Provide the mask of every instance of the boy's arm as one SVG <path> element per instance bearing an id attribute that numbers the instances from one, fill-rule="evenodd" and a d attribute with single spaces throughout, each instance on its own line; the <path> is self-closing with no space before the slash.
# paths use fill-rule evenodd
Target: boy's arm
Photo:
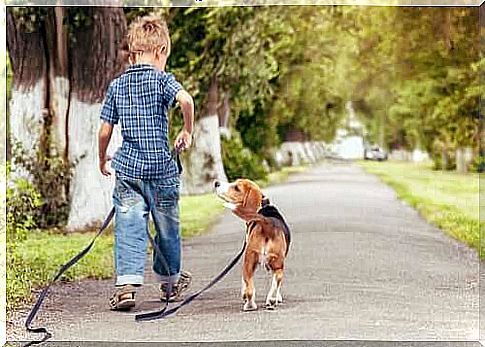
<path id="1" fill-rule="evenodd" d="M 105 101 L 102 108 L 101 113 L 101 125 L 98 136 L 98 146 L 99 164 L 99 168 L 101 172 L 104 176 L 108 176 L 112 174 L 106 169 L 106 162 L 112 159 L 106 156 L 107 148 L 109 144 L 111 138 L 114 125 L 118 123 L 119 117 L 115 106 L 114 89 L 113 83 L 111 83 L 108 88 L 106 95 Z"/>
<path id="2" fill-rule="evenodd" d="M 113 124 L 103 121 L 100 128 L 98 136 L 98 144 L 99 164 L 99 168 L 101 172 L 104 176 L 108 176 L 112 174 L 106 169 L 106 162 L 112 158 L 107 157 L 106 154 L 107 148 L 109 144 L 112 134 L 113 128 Z"/>
<path id="3" fill-rule="evenodd" d="M 180 105 L 182 111 L 184 122 L 184 126 L 182 130 L 177 137 L 175 141 L 175 147 L 181 150 L 187 149 L 191 146 L 194 120 L 194 104 L 191 95 L 187 92 L 181 88 L 176 95 L 176 99 Z"/>

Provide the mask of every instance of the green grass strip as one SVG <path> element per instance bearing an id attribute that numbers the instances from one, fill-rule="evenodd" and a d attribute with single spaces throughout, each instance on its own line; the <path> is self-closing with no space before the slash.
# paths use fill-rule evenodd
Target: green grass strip
<path id="1" fill-rule="evenodd" d="M 478 250 L 480 243 L 479 233 L 480 229 L 479 212 L 478 174 L 460 174 L 453 172 L 432 171 L 427 165 L 398 162 L 358 162 L 367 172 L 377 175 L 382 181 L 390 186 L 395 190 L 398 197 L 414 208 L 429 222 L 433 224 L 450 236 Z M 483 259 L 485 254 L 482 250 L 481 256 Z"/>

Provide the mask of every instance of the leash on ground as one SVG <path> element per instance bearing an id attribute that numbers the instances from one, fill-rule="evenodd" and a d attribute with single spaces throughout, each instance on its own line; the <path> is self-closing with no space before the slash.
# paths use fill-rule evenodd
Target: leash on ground
<path id="1" fill-rule="evenodd" d="M 92 248 L 96 241 L 107 228 L 111 222 L 115 214 L 115 208 L 113 207 L 100 228 L 89 244 L 85 248 L 66 263 L 60 267 L 59 271 L 42 291 L 27 317 L 25 323 L 25 327 L 28 332 L 39 334 L 44 334 L 42 339 L 27 342 L 24 347 L 40 344 L 51 338 L 52 334 L 44 327 L 32 327 L 32 323 L 39 311 L 41 306 L 48 294 L 50 287 L 70 268 L 86 255 Z M 178 305 L 173 307 L 169 310 L 167 310 L 172 289 L 172 281 L 168 282 L 166 297 L 163 307 L 159 310 L 134 316 L 136 321 L 148 321 L 163 318 L 174 313 L 184 306 L 188 304 L 204 292 L 221 280 L 238 262 L 242 256 L 246 246 L 246 242 L 244 242 L 242 249 L 220 273 L 209 282 L 206 286 L 187 297 Z M 156 254 L 160 259 L 167 273 L 170 273 L 168 264 L 160 249 L 149 232 L 149 228 L 147 228 L 147 232 L 149 240 Z M 180 160 L 178 151 L 174 150 L 172 154 L 176 159 L 177 164 L 180 174 L 182 171 L 182 166 Z M 158 222 L 153 214 L 154 204 L 152 196 L 148 202 L 154 223 Z"/>
<path id="2" fill-rule="evenodd" d="M 243 246 L 240 251 L 222 271 L 215 277 L 204 287 L 196 292 L 185 298 L 179 305 L 175 306 L 168 310 L 165 309 L 148 313 L 142 314 L 135 316 L 136 321 L 147 321 L 166 317 L 178 311 L 179 309 L 188 304 L 196 298 L 201 294 L 210 288 L 222 279 L 238 262 L 242 256 L 246 247 L 246 243 L 244 240 Z"/>
<path id="3" fill-rule="evenodd" d="M 40 340 L 36 340 L 28 342 L 24 347 L 42 343 L 52 337 L 52 334 L 44 327 L 33 328 L 31 325 L 41 306 L 46 297 L 51 286 L 55 282 L 62 276 L 62 274 L 75 264 L 89 252 L 93 246 L 96 240 L 104 231 L 108 226 L 113 218 L 115 214 L 115 208 L 113 207 L 99 230 L 96 234 L 91 241 L 88 246 L 62 266 L 56 275 L 42 291 L 33 307 L 28 316 L 25 322 L 26 329 L 30 332 L 39 334 L 43 333 L 44 337 Z"/>

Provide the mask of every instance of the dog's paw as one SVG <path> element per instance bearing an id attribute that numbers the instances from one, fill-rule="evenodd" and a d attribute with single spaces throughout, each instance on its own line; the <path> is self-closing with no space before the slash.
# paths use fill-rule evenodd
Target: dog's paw
<path id="1" fill-rule="evenodd" d="M 282 294 L 277 293 L 279 294 L 277 294 L 276 303 L 279 304 L 283 303 L 283 299 L 281 295 Z"/>
<path id="2" fill-rule="evenodd" d="M 275 309 L 277 304 L 277 299 L 275 298 L 268 298 L 265 303 L 265 308 L 271 310 Z"/>
<path id="3" fill-rule="evenodd" d="M 235 210 L 237 206 L 235 205 L 237 204 L 226 202 L 222 205 L 225 207 L 231 210 Z"/>
<path id="4" fill-rule="evenodd" d="M 257 306 L 255 302 L 247 300 L 244 305 L 243 307 L 243 311 L 252 311 L 257 310 Z"/>
<path id="5" fill-rule="evenodd" d="M 264 307 L 265 307 L 266 310 L 275 310 L 277 305 L 275 304 L 277 303 L 272 304 L 266 303 Z"/>

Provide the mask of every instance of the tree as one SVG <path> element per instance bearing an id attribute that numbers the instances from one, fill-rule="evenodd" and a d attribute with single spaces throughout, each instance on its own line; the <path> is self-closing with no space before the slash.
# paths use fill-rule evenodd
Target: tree
<path id="1" fill-rule="evenodd" d="M 12 98 L 9 106 L 11 135 L 34 160 L 28 160 L 30 173 L 44 198 L 44 215 L 58 217 L 47 221 L 45 225 L 62 223 L 68 218 L 68 226 L 74 228 L 98 221 L 108 210 L 111 204 L 111 185 L 102 178 L 97 169 L 97 131 L 100 107 L 109 82 L 124 69 L 126 58 L 121 48 L 126 29 L 126 20 L 121 8 L 85 7 L 55 7 L 21 8 L 9 7 L 7 11 L 7 46 L 13 70 Z M 71 179 L 69 170 L 75 163 Z"/>
<path id="2" fill-rule="evenodd" d="M 350 54 L 350 47 L 347 42 L 349 38 L 348 29 L 343 26 L 346 21 L 341 18 L 344 12 L 332 7 L 302 7 L 286 12 L 286 20 L 289 24 L 288 35 L 277 54 L 277 58 L 280 68 L 280 73 L 278 77 L 278 91 L 271 110 L 272 117 L 278 117 L 279 136 L 281 140 L 297 139 L 306 140 L 321 140 L 331 142 L 344 114 L 344 105 L 349 96 L 346 92 L 345 82 L 340 76 L 342 66 L 345 66 L 345 57 Z"/>
<path id="3" fill-rule="evenodd" d="M 454 150 L 464 146 L 472 147 L 477 155 L 479 130 L 478 113 L 478 79 L 476 68 L 479 61 L 478 43 L 477 8 L 384 8 L 356 11 L 355 17 L 360 28 L 357 36 L 360 50 L 356 64 L 361 67 L 359 79 L 354 88 L 354 99 L 359 102 L 364 120 L 370 131 L 370 138 L 386 147 L 411 149 L 420 148 L 427 150 L 432 156 L 437 167 L 453 167 Z"/>
<path id="4" fill-rule="evenodd" d="M 219 119 L 223 119 L 226 124 L 234 124 L 228 118 L 229 114 L 236 120 L 238 115 L 244 110 L 252 109 L 257 100 L 263 100 L 271 90 L 269 82 L 276 74 L 276 65 L 270 53 L 272 43 L 269 38 L 268 26 L 269 8 L 233 7 L 199 9 L 172 9 L 167 17 L 171 31 L 173 49 L 168 68 L 175 73 L 195 98 L 197 119 L 195 127 L 195 139 L 193 148 L 185 159 L 184 185 L 188 192 L 199 193 L 212 190 L 212 180 L 225 177 L 222 161 L 219 137 Z"/>

